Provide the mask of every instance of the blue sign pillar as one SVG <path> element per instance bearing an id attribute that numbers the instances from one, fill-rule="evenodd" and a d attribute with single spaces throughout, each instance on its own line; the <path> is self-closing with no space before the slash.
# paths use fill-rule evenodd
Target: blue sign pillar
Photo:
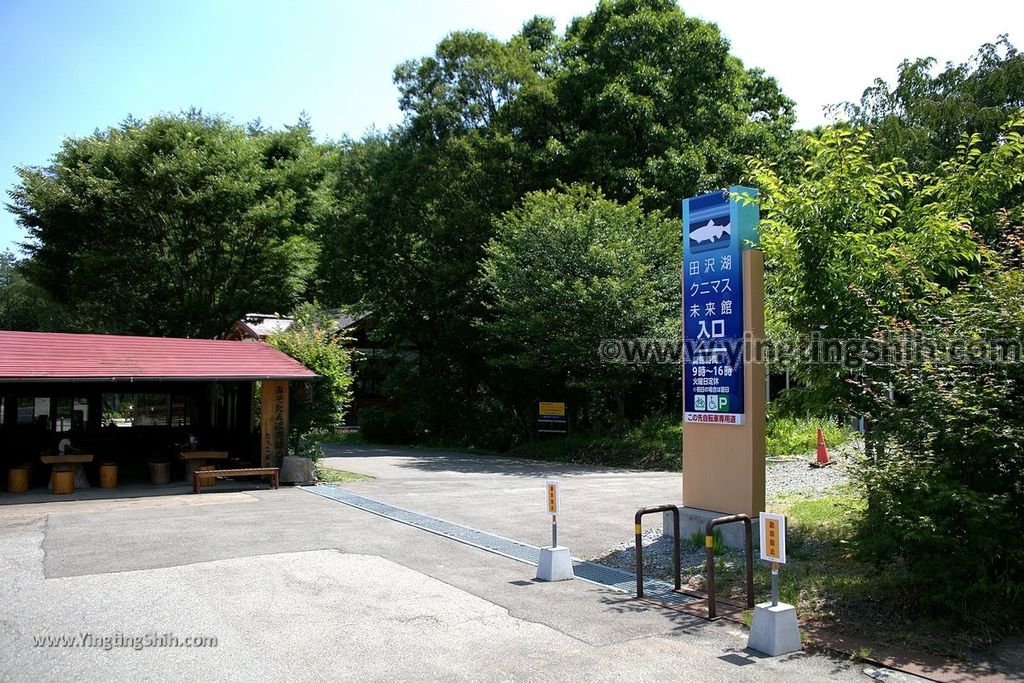
<path id="1" fill-rule="evenodd" d="M 756 198 L 756 189 L 734 186 L 727 192 L 717 192 L 683 200 L 683 283 L 684 379 L 685 422 L 742 426 L 745 422 L 744 401 L 745 392 L 744 351 L 745 332 L 743 315 L 744 297 L 742 274 L 742 250 L 757 246 L 757 208 L 732 197 L 737 194 Z"/>

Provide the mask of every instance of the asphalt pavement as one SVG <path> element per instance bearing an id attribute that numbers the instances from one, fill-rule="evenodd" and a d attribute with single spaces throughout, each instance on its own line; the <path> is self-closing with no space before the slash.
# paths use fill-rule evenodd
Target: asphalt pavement
<path id="1" fill-rule="evenodd" d="M 551 519 L 546 510 L 546 481 L 552 479 L 559 481 L 559 543 L 569 547 L 574 556 L 586 559 L 597 558 L 634 534 L 634 515 L 638 508 L 666 504 L 682 505 L 682 481 L 680 473 L 646 471 L 552 463 L 517 458 L 365 445 L 326 444 L 326 456 L 322 463 L 329 467 L 367 475 L 373 479 L 345 483 L 345 489 L 388 503 L 539 546 L 550 545 Z M 643 518 L 646 527 L 661 527 L 661 514 L 653 514 Z"/>
<path id="2" fill-rule="evenodd" d="M 532 566 L 346 506 L 299 489 L 282 490 L 5 505 L 0 508 L 0 680 L 250 680 L 254 678 L 300 680 L 468 680 L 778 681 L 867 680 L 849 660 L 803 653 L 770 659 L 745 650 L 746 631 L 730 622 L 711 622 L 637 601 L 626 595 L 583 581 L 536 583 Z M 567 521 L 567 542 L 582 548 L 603 545 L 600 528 L 619 530 L 620 516 L 638 502 L 658 502 L 678 489 L 678 476 L 516 463 L 512 473 L 497 459 L 479 462 L 420 453 L 366 453 L 329 464 L 379 477 L 345 487 L 384 499 L 389 480 L 395 504 L 532 543 L 544 543 L 543 479 L 556 475 L 563 483 L 563 509 L 605 511 L 600 524 Z M 157 647 L 192 636 L 217 638 L 217 647 Z"/>

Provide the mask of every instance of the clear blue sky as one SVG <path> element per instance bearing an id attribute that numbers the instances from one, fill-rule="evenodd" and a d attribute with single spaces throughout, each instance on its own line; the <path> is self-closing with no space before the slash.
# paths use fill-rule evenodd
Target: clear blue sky
<path id="1" fill-rule="evenodd" d="M 359 136 L 372 126 L 385 129 L 401 120 L 391 74 L 397 63 L 431 53 L 436 43 L 451 30 L 473 28 L 507 39 L 534 13 L 554 17 L 562 29 L 571 18 L 588 12 L 597 0 L 305 0 L 0 0 L 0 186 L 4 196 L 16 181 L 15 165 L 44 165 L 66 136 L 81 136 L 123 120 L 129 114 L 139 117 L 196 106 L 244 122 L 257 118 L 274 127 L 295 121 L 302 110 L 308 112 L 319 137 Z M 925 56 L 962 62 L 982 43 L 1004 33 L 1024 41 L 1024 4 L 999 0 L 975 0 L 969 3 L 865 1 L 852 5 L 744 0 L 679 0 L 686 12 L 717 22 L 747 66 L 760 66 L 779 79 L 785 91 L 796 100 L 802 126 L 822 122 L 822 105 L 855 98 L 877 76 L 891 78 L 902 58 Z M 11 214 L 0 210 L 0 251 L 25 238 Z"/>

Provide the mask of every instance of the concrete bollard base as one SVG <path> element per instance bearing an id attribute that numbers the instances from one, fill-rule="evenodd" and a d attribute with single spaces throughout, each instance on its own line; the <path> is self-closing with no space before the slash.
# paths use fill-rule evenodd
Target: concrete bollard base
<path id="1" fill-rule="evenodd" d="M 574 572 L 570 553 L 567 547 L 551 547 L 541 548 L 536 578 L 543 581 L 561 581 L 574 579 Z"/>
<path id="2" fill-rule="evenodd" d="M 800 634 L 794 606 L 782 602 L 773 607 L 770 601 L 756 605 L 749 637 L 747 647 L 774 656 L 800 651 L 801 647 Z"/>

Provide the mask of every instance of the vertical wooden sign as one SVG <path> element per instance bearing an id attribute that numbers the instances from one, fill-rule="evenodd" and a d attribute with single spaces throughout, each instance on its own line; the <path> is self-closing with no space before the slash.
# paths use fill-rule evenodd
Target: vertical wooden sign
<path id="1" fill-rule="evenodd" d="M 279 466 L 282 458 L 287 455 L 288 447 L 288 382 L 281 380 L 266 380 L 262 382 L 261 405 L 261 467 L 274 467 Z"/>

